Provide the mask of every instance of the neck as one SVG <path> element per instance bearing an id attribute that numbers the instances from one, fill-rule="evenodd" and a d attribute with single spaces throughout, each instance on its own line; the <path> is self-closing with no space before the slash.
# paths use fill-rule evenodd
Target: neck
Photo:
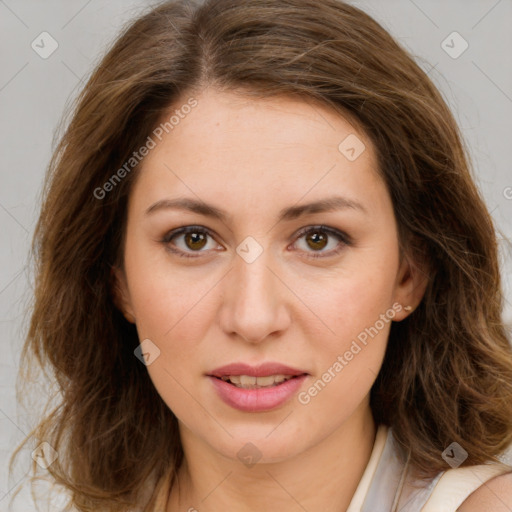
<path id="1" fill-rule="evenodd" d="M 172 489 L 167 511 L 214 512 L 221 510 L 236 510 L 240 512 L 251 512 L 255 510 L 278 510 L 282 512 L 295 512 L 301 508 L 308 511 L 339 512 L 346 511 L 366 467 L 375 441 L 376 427 L 368 403 L 362 407 L 319 443 L 296 455 L 283 461 L 271 463 L 259 463 L 249 468 L 241 465 L 239 460 L 228 459 L 194 436 L 191 431 L 180 425 L 180 430 L 185 457 L 178 473 L 178 482 Z"/>

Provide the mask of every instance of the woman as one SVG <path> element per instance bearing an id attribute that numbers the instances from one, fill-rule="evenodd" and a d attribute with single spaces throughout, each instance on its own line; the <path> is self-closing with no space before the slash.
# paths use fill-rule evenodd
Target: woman
<path id="1" fill-rule="evenodd" d="M 53 370 L 63 401 L 34 431 L 51 477 L 69 491 L 77 510 L 177 510 L 437 511 L 511 510 L 512 470 L 498 459 L 512 440 L 512 352 L 501 318 L 502 301 L 494 227 L 471 177 L 455 119 L 427 76 L 381 26 L 360 10 L 336 0 L 207 0 L 202 6 L 173 1 L 162 4 L 129 26 L 100 64 L 80 96 L 73 119 L 51 163 L 44 202 L 33 242 L 38 264 L 35 305 L 24 354 L 28 366 L 32 356 Z"/>

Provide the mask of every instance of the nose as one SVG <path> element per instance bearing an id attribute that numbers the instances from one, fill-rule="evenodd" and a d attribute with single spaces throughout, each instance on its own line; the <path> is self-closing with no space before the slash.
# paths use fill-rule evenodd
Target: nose
<path id="1" fill-rule="evenodd" d="M 249 263 L 237 254 L 235 255 L 232 268 L 222 283 L 223 288 L 222 292 L 223 302 L 221 306 L 220 319 L 223 330 L 231 337 L 237 336 L 250 343 L 259 343 L 272 335 L 277 336 L 286 330 L 290 323 L 290 313 L 288 302 L 292 294 L 286 287 L 278 276 L 279 272 L 275 270 L 276 266 L 268 250 L 264 250 L 256 260 Z"/>

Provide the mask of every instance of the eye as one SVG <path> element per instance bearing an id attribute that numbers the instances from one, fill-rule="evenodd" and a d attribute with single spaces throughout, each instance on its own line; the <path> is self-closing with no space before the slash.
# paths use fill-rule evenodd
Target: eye
<path id="1" fill-rule="evenodd" d="M 297 240 L 305 237 L 303 246 L 305 251 L 309 253 L 308 257 L 316 258 L 333 256 L 339 253 L 346 246 L 351 245 L 351 239 L 347 234 L 332 228 L 321 225 L 304 228 L 298 233 Z M 323 249 L 329 245 L 330 240 L 328 240 L 333 237 L 338 240 L 338 243 L 333 243 L 331 250 L 324 251 Z M 314 253 L 309 252 L 308 248 L 312 248 Z M 315 252 L 321 254 L 314 254 Z"/>
<path id="2" fill-rule="evenodd" d="M 303 229 L 297 234 L 296 240 L 306 237 L 304 241 L 306 245 L 303 250 L 308 253 L 308 257 L 316 258 L 333 256 L 339 253 L 346 246 L 351 245 L 351 239 L 347 234 L 332 228 L 321 225 L 317 226 L 310 226 Z M 214 238 L 209 230 L 200 226 L 186 226 L 170 232 L 160 241 L 166 245 L 167 250 L 181 257 L 190 258 L 200 257 L 200 254 L 195 254 L 194 253 L 208 252 L 208 237 Z M 322 250 L 329 245 L 329 238 L 334 238 L 339 241 L 333 244 L 333 248 L 328 251 Z M 181 240 L 181 244 L 174 241 Z M 308 248 L 313 249 L 313 251 L 309 251 Z M 312 254 L 315 252 L 321 254 Z"/>
<path id="3" fill-rule="evenodd" d="M 162 239 L 162 243 L 164 243 L 169 251 L 176 254 L 181 257 L 192 258 L 200 256 L 200 254 L 196 255 L 190 253 L 195 253 L 206 252 L 206 250 L 202 250 L 208 245 L 208 237 L 214 238 L 213 237 L 208 229 L 198 226 L 187 226 L 170 232 Z M 177 240 L 182 240 L 181 248 L 179 243 L 171 242 L 176 239 Z"/>

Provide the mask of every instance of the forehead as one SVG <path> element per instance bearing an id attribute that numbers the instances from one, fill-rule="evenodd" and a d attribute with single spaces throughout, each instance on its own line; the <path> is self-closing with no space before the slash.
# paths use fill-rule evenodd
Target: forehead
<path id="1" fill-rule="evenodd" d="M 197 105 L 191 109 L 181 109 L 191 98 L 185 94 L 162 117 L 158 139 L 153 135 L 156 145 L 144 159 L 135 190 L 156 200 L 163 192 L 193 195 L 198 199 L 216 197 L 219 203 L 252 202 L 254 206 L 266 201 L 276 202 L 284 195 L 297 201 L 306 194 L 311 201 L 330 192 L 347 190 L 353 194 L 361 194 L 364 190 L 382 193 L 383 184 L 378 174 L 375 154 L 370 140 L 348 120 L 329 108 L 314 102 L 285 97 L 259 99 L 209 89 L 194 96 Z M 172 125 L 168 122 L 173 117 Z"/>
<path id="2" fill-rule="evenodd" d="M 215 153 L 221 156 L 223 151 L 252 158 L 274 152 L 279 154 L 281 161 L 285 159 L 298 159 L 306 152 L 318 154 L 327 150 L 332 159 L 338 155 L 340 142 L 351 134 L 357 136 L 367 147 L 371 146 L 370 142 L 360 130 L 344 116 L 327 107 L 311 99 L 305 100 L 284 96 L 264 98 L 255 98 L 236 93 L 220 92 L 210 88 L 203 91 L 196 97 L 197 106 L 179 119 L 173 113 L 179 112 L 188 102 L 187 95 L 182 96 L 162 117 L 161 124 L 165 129 L 165 122 L 172 117 L 180 123 L 162 136 L 172 147 L 171 137 L 184 152 L 191 153 L 197 158 Z"/>

